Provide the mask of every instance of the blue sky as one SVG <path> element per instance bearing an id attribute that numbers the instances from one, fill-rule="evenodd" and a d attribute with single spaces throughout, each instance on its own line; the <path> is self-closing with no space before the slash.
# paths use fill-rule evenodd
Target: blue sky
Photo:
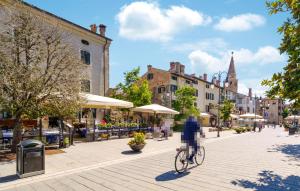
<path id="1" fill-rule="evenodd" d="M 239 92 L 247 93 L 247 88 L 252 87 L 257 94 L 261 95 L 265 88 L 260 87 L 260 81 L 271 76 L 275 72 L 281 71 L 286 61 L 285 56 L 279 54 L 277 48 L 280 44 L 281 36 L 276 31 L 286 18 L 286 15 L 269 15 L 264 0 L 178 0 L 134 1 L 116 0 L 112 1 L 84 0 L 27 0 L 25 1 L 87 28 L 92 24 L 107 24 L 107 36 L 113 39 L 110 51 L 110 86 L 112 87 L 123 80 L 123 73 L 137 66 L 141 66 L 141 73 L 145 72 L 148 64 L 168 70 L 170 61 L 178 61 L 186 65 L 186 73 L 200 75 L 207 73 L 209 77 L 214 73 L 220 70 L 228 70 L 231 52 L 234 51 L 235 64 L 239 83 Z"/>

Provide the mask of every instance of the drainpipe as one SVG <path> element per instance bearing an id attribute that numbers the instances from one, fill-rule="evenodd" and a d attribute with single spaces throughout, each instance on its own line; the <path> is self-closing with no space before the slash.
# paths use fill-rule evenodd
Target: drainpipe
<path id="1" fill-rule="evenodd" d="M 103 67 L 104 71 L 103 70 L 104 78 L 104 97 L 106 93 L 106 68 L 105 64 L 106 62 L 106 58 L 105 51 L 107 47 L 108 41 L 109 40 L 105 39 L 105 43 L 103 47 L 103 65 L 104 63 Z"/>

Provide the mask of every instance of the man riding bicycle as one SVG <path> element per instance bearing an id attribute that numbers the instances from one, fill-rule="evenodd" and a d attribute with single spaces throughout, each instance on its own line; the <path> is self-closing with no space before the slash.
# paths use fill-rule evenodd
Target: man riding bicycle
<path id="1" fill-rule="evenodd" d="M 181 141 L 185 143 L 186 143 L 187 148 L 187 152 L 189 155 L 189 150 L 190 146 L 192 148 L 192 152 L 190 156 L 188 158 L 188 162 L 192 164 L 194 163 L 193 159 L 197 151 L 200 146 L 200 143 L 198 143 L 197 134 L 197 132 L 200 132 L 200 135 L 204 136 L 203 132 L 202 128 L 201 128 L 199 123 L 197 121 L 193 116 L 189 116 L 186 122 L 185 122 L 183 131 L 181 137 Z"/>

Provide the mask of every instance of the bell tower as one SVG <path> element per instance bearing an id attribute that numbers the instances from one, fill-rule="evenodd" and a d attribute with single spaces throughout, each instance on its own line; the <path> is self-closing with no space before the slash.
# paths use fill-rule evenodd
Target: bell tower
<path id="1" fill-rule="evenodd" d="M 230 63 L 227 76 L 227 80 L 228 84 L 229 84 L 227 89 L 231 91 L 236 92 L 238 91 L 238 81 L 236 77 L 236 73 L 235 69 L 234 60 L 233 56 L 234 52 L 232 52 L 231 60 Z"/>

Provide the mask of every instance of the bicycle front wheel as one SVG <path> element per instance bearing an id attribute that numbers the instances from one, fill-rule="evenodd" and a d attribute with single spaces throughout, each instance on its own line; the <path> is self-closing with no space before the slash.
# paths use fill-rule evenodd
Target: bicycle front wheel
<path id="1" fill-rule="evenodd" d="M 201 145 L 196 155 L 195 156 L 195 161 L 197 165 L 201 165 L 204 161 L 205 157 L 205 148 L 202 146 Z"/>
<path id="2" fill-rule="evenodd" d="M 182 150 L 178 151 L 178 152 L 175 158 L 175 170 L 179 173 L 183 173 L 187 168 L 188 164 L 186 152 L 185 150 Z"/>

